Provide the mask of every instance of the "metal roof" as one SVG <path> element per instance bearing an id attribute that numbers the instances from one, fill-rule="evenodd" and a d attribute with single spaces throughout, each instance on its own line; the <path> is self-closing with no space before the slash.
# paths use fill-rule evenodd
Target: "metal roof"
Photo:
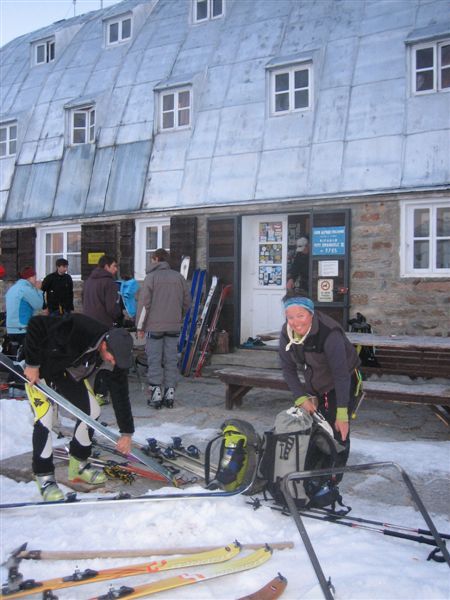
<path id="1" fill-rule="evenodd" d="M 450 93 L 444 92 L 412 96 L 410 89 L 410 43 L 450 38 L 450 0 L 226 0 L 224 17 L 202 23 L 192 24 L 190 0 L 126 0 L 112 7 L 61 21 L 12 41 L 0 49 L 1 73 L 1 122 L 18 119 L 18 155 L 0 159 L 0 209 L 4 222 L 34 221 L 230 203 L 309 198 L 319 195 L 333 196 L 448 186 L 450 179 Z M 313 60 L 313 109 L 276 116 L 270 116 L 268 84 L 269 70 L 301 60 Z M 186 130 L 159 132 L 155 124 L 155 95 L 164 88 L 185 84 L 193 89 L 192 127 Z M 96 143 L 72 147 L 68 145 L 66 109 L 87 102 L 96 102 Z M 128 13 L 133 15 L 132 40 L 110 47 L 104 47 L 104 22 Z M 36 66 L 32 64 L 31 44 L 55 35 L 56 61 Z"/>

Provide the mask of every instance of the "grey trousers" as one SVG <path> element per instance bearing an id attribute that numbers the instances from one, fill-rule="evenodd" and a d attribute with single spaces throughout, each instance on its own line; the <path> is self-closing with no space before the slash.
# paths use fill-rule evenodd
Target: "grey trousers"
<path id="1" fill-rule="evenodd" d="M 178 359 L 177 348 L 179 336 L 179 332 L 149 332 L 147 334 L 145 347 L 148 365 L 147 378 L 149 385 L 158 385 L 167 388 L 171 387 L 175 388 L 178 380 Z"/>

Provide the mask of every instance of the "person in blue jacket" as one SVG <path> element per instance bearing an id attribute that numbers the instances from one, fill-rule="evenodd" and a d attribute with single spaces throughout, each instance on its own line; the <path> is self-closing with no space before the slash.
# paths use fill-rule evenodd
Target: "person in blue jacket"
<path id="1" fill-rule="evenodd" d="M 30 266 L 25 268 L 20 272 L 18 281 L 9 288 L 5 295 L 6 307 L 6 322 L 7 334 L 10 341 L 14 341 L 22 345 L 26 332 L 28 323 L 32 316 L 33 316 L 43 308 L 43 293 L 41 290 L 41 282 L 36 279 L 36 271 Z"/>

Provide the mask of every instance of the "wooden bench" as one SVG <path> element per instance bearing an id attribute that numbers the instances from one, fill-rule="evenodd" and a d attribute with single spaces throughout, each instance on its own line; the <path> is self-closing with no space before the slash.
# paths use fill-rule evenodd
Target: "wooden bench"
<path id="1" fill-rule="evenodd" d="M 275 369 L 258 369 L 246 367 L 225 367 L 214 372 L 226 386 L 226 394 L 225 405 L 226 409 L 231 410 L 236 406 L 241 406 L 243 397 L 254 387 L 288 391 L 289 389 L 283 377 L 281 370 Z M 450 405 L 450 382 L 446 384 L 422 382 L 401 383 L 386 381 L 364 381 L 364 390 L 367 396 L 382 400 L 386 400 L 435 405 Z"/>

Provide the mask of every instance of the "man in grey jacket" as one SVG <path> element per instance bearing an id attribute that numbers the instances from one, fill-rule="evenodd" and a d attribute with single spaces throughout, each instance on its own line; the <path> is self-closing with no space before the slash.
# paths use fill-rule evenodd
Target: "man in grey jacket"
<path id="1" fill-rule="evenodd" d="M 148 404 L 158 408 L 163 406 L 172 407 L 174 399 L 175 389 L 178 377 L 177 357 L 177 345 L 183 318 L 191 303 L 191 295 L 185 279 L 180 273 L 171 269 L 168 262 L 170 256 L 165 249 L 156 249 L 152 256 L 150 268 L 144 281 L 139 297 L 136 319 L 137 336 L 142 339 L 146 335 L 146 352 L 148 364 L 147 376 L 149 384 L 150 397 Z"/>

